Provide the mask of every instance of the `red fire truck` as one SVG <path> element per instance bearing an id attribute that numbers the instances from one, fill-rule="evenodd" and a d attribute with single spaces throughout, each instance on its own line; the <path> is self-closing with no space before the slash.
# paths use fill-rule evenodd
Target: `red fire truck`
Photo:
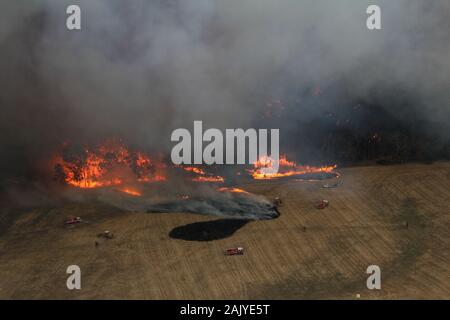
<path id="1" fill-rule="evenodd" d="M 231 256 L 232 255 L 243 255 L 244 253 L 244 248 L 242 247 L 235 247 L 233 248 L 229 248 L 224 251 L 224 254 L 227 255 Z"/>
<path id="2" fill-rule="evenodd" d="M 80 223 L 82 221 L 81 218 L 82 217 L 69 217 L 65 220 L 64 224 L 66 225 L 70 225 Z"/>

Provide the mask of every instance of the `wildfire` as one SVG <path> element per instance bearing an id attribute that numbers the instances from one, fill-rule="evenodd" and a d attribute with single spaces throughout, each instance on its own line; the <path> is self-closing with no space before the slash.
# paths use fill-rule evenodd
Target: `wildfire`
<path id="1" fill-rule="evenodd" d="M 242 189 L 234 187 L 222 187 L 218 189 L 218 191 L 223 192 L 239 193 L 243 193 L 248 194 L 250 193 Z"/>
<path id="2" fill-rule="evenodd" d="M 224 182 L 224 178 L 220 176 L 200 176 L 192 179 L 192 181 L 199 182 Z"/>
<path id="3" fill-rule="evenodd" d="M 187 166 L 182 168 L 186 171 L 192 172 L 199 175 L 193 178 L 192 177 L 192 181 L 197 182 L 224 182 L 224 178 L 221 176 L 214 175 L 206 172 L 200 168 L 196 167 Z"/>
<path id="4" fill-rule="evenodd" d="M 136 196 L 137 197 L 142 196 L 142 193 L 139 191 L 134 189 L 128 188 L 124 188 L 122 189 L 118 189 L 118 191 L 125 193 L 132 196 Z"/>
<path id="5" fill-rule="evenodd" d="M 206 175 L 205 171 L 202 170 L 202 169 L 195 167 L 191 167 L 187 166 L 189 167 L 183 167 L 184 170 L 188 171 L 193 172 L 200 175 Z"/>
<path id="6" fill-rule="evenodd" d="M 132 196 L 142 196 L 140 188 L 136 189 L 137 183 L 148 183 L 166 180 L 166 170 L 170 169 L 167 165 L 143 152 L 129 149 L 120 142 L 113 140 L 96 147 L 85 147 L 80 150 L 73 150 L 69 144 L 64 144 L 62 152 L 56 155 L 53 162 L 56 179 L 74 187 L 83 188 L 116 187 L 116 190 Z M 277 173 L 263 173 L 263 168 L 271 168 L 274 160 L 268 156 L 259 158 L 248 172 L 256 180 L 272 179 L 314 173 L 335 173 L 336 165 L 330 166 L 318 167 L 299 165 L 287 159 L 285 155 L 281 155 L 279 162 L 279 169 Z M 182 168 L 188 174 L 188 179 L 195 182 L 206 183 L 221 183 L 225 181 L 224 177 L 208 172 L 197 166 L 184 166 L 178 165 L 174 167 Z M 230 188 L 224 187 L 217 190 L 222 192 L 247 193 L 246 191 L 238 188 Z"/>
<path id="7" fill-rule="evenodd" d="M 330 166 L 319 167 L 298 165 L 295 162 L 287 160 L 286 155 L 281 155 L 279 161 L 279 171 L 276 173 L 270 173 L 266 174 L 262 172 L 262 168 L 271 168 L 273 164 L 273 159 L 268 156 L 261 157 L 255 162 L 253 171 L 252 169 L 251 174 L 253 178 L 258 180 L 279 178 L 312 173 L 332 173 L 337 166 L 336 165 Z"/>
<path id="8" fill-rule="evenodd" d="M 130 179 L 141 182 L 149 182 L 166 180 L 164 172 L 165 165 L 161 163 L 152 161 L 149 156 L 142 152 L 138 151 L 133 152 L 126 148 L 121 142 L 113 141 L 109 141 L 97 148 L 90 148 L 86 147 L 80 152 L 74 155 L 65 150 L 61 154 L 56 156 L 55 163 L 55 170 L 57 179 L 65 181 L 67 184 L 81 188 L 92 188 L 121 185 Z"/>

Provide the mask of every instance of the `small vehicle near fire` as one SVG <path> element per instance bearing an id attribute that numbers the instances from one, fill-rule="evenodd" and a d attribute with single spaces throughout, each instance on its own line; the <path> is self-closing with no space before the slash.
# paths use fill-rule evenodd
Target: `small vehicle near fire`
<path id="1" fill-rule="evenodd" d="M 72 225 L 82 222 L 82 221 L 81 217 L 70 217 L 66 218 L 66 219 L 64 223 L 66 225 Z"/>
<path id="2" fill-rule="evenodd" d="M 230 256 L 235 255 L 243 255 L 244 253 L 244 248 L 242 247 L 236 247 L 232 248 L 229 248 L 224 251 L 224 255 Z"/>
<path id="3" fill-rule="evenodd" d="M 323 200 L 316 206 L 318 210 L 319 209 L 323 209 L 327 207 L 328 207 L 329 203 L 329 201 L 327 200 Z"/>
<path id="4" fill-rule="evenodd" d="M 323 187 L 323 188 L 327 189 L 336 188 L 338 187 L 338 183 L 330 184 L 326 183 L 328 184 L 324 184 Z"/>
<path id="5" fill-rule="evenodd" d="M 106 230 L 103 232 L 98 234 L 97 237 L 108 239 L 113 239 L 114 236 L 110 231 Z"/>

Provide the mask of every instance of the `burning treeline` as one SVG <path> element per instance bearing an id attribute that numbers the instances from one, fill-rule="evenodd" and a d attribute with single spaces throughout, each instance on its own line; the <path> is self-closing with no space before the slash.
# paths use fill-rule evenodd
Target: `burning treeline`
<path id="1" fill-rule="evenodd" d="M 70 152 L 65 145 L 61 154 L 56 154 L 53 160 L 56 163 L 54 167 L 56 180 L 67 183 L 69 185 L 81 188 L 93 188 L 117 185 L 122 185 L 128 180 L 132 179 L 138 182 L 148 182 L 165 180 L 164 170 L 165 166 L 162 162 L 151 159 L 148 155 L 140 151 L 131 151 L 127 148 L 119 141 L 109 141 L 93 149 L 86 147 L 76 153 Z"/>
<path id="2" fill-rule="evenodd" d="M 61 150 L 54 155 L 50 162 L 53 170 L 54 179 L 58 182 L 73 188 L 88 189 L 107 187 L 114 187 L 118 190 L 133 196 L 139 196 L 140 192 L 135 189 L 136 185 L 143 184 L 169 182 L 170 178 L 174 172 L 181 172 L 183 179 L 195 183 L 206 183 L 219 185 L 217 190 L 228 192 L 245 192 L 237 188 L 219 187 L 226 183 L 226 177 L 212 172 L 215 166 L 174 165 L 166 158 L 161 155 L 151 155 L 140 150 L 134 150 L 126 146 L 121 140 L 111 139 L 99 145 L 80 148 L 75 148 L 67 143 L 63 144 Z M 287 159 L 286 155 L 282 155 L 279 162 L 280 170 L 276 173 L 268 174 L 262 173 L 262 169 L 269 167 L 273 164 L 273 159 L 267 156 L 261 157 L 252 165 L 247 167 L 245 172 L 248 179 L 265 180 L 319 173 L 335 174 L 336 165 L 320 167 L 298 165 L 294 162 Z M 236 171 L 236 175 L 240 175 L 240 171 Z"/>

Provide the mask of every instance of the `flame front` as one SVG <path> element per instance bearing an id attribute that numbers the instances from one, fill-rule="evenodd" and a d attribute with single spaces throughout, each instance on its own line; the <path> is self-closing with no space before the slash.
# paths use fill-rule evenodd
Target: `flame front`
<path id="1" fill-rule="evenodd" d="M 69 185 L 80 188 L 94 188 L 116 186 L 116 190 L 132 196 L 141 196 L 141 190 L 134 188 L 140 183 L 146 183 L 166 180 L 166 170 L 168 166 L 160 160 L 156 160 L 142 151 L 131 150 L 118 141 L 112 140 L 104 143 L 96 148 L 90 148 L 86 147 L 74 153 L 72 149 L 67 151 L 68 145 L 64 145 L 63 151 L 55 157 L 53 162 L 57 180 L 62 181 Z M 288 161 L 285 155 L 281 155 L 279 162 L 279 169 L 277 173 L 264 173 L 262 168 L 272 168 L 274 160 L 270 156 L 261 157 L 255 162 L 252 169 L 247 170 L 253 179 L 259 180 L 270 179 L 315 173 L 338 173 L 334 171 L 336 165 L 320 167 L 316 167 L 304 165 L 298 165 L 293 161 Z M 190 173 L 189 179 L 194 182 L 221 183 L 225 181 L 224 177 L 210 173 L 197 166 L 183 166 L 177 165 L 176 167 L 181 167 L 186 173 Z M 224 192 L 244 193 L 247 191 L 236 188 L 221 188 L 217 190 Z"/>
<path id="2" fill-rule="evenodd" d="M 248 194 L 250 193 L 240 188 L 234 187 L 222 187 L 218 189 L 218 191 L 223 192 L 240 193 Z"/>
<path id="3" fill-rule="evenodd" d="M 300 175 L 311 173 L 332 173 L 337 166 L 336 165 L 320 167 L 297 165 L 295 162 L 287 160 L 286 155 L 281 155 L 279 161 L 279 171 L 275 173 L 263 173 L 262 170 L 264 168 L 272 168 L 274 160 L 268 156 L 263 156 L 258 159 L 254 164 L 254 168 L 250 172 L 253 178 L 257 180 L 272 179 L 291 176 Z"/>
<path id="4" fill-rule="evenodd" d="M 192 181 L 197 182 L 215 182 L 217 183 L 224 182 L 224 178 L 221 176 L 211 174 L 206 172 L 200 168 L 196 167 L 188 166 L 184 166 L 183 168 L 185 171 L 192 172 L 198 175 L 193 178 L 192 177 Z"/>
<path id="5" fill-rule="evenodd" d="M 130 188 L 121 188 L 123 189 L 118 189 L 118 191 L 125 193 L 132 196 L 136 196 L 137 197 L 142 196 L 142 193 L 140 191 Z"/>
<path id="6" fill-rule="evenodd" d="M 121 185 L 131 180 L 133 182 L 146 182 L 161 181 L 165 180 L 164 164 L 159 162 L 155 162 L 147 155 L 141 151 L 133 152 L 129 151 L 122 143 L 115 141 L 111 141 L 102 145 L 95 149 L 86 148 L 79 154 L 75 156 L 61 155 L 56 156 L 55 167 L 56 175 L 59 180 L 63 180 L 70 185 L 81 188 L 92 188 Z"/>

